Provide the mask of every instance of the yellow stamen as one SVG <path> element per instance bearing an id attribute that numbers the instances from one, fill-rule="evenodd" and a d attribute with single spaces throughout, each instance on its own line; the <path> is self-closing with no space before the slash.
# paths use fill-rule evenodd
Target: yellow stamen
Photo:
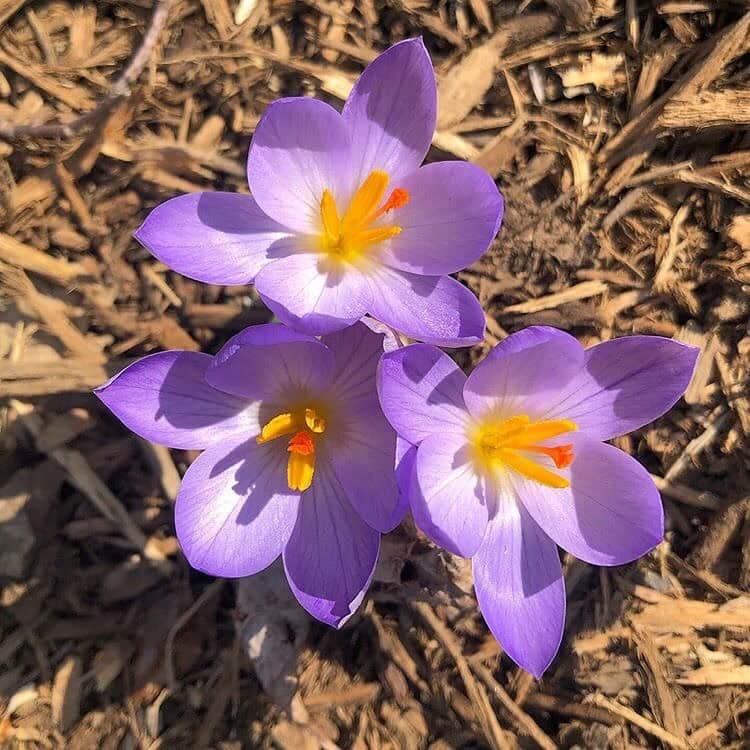
<path id="1" fill-rule="evenodd" d="M 499 457 L 502 462 L 519 473 L 528 478 L 547 486 L 560 489 L 568 487 L 570 484 L 569 480 L 545 468 L 533 460 L 528 458 L 517 452 L 509 450 L 501 450 Z"/>
<path id="2" fill-rule="evenodd" d="M 529 453 L 543 455 L 551 459 L 559 470 L 569 467 L 575 459 L 572 443 L 555 446 L 538 445 L 540 441 L 547 440 L 577 430 L 577 424 L 570 420 L 551 420 L 532 422 L 528 415 L 522 414 L 498 421 L 494 420 L 482 424 L 472 436 L 476 461 L 486 470 L 492 471 L 506 467 L 548 487 L 561 488 L 569 487 L 569 479 L 556 474 L 525 454 Z"/>
<path id="3" fill-rule="evenodd" d="M 351 228 L 374 213 L 382 200 L 389 181 L 389 175 L 383 170 L 373 170 L 368 176 L 353 196 L 343 220 L 344 228 Z"/>
<path id="4" fill-rule="evenodd" d="M 578 430 L 576 423 L 570 420 L 549 420 L 529 424 L 520 434 L 511 438 L 506 447 L 517 447 L 526 446 L 570 432 Z"/>
<path id="5" fill-rule="evenodd" d="M 306 407 L 287 413 L 280 414 L 268 421 L 263 427 L 256 440 L 259 445 L 288 435 L 292 435 L 287 444 L 288 459 L 287 466 L 287 482 L 290 489 L 303 492 L 309 488 L 313 480 L 315 465 L 316 441 L 320 439 L 327 427 L 327 420 L 316 408 Z"/>
<path id="6" fill-rule="evenodd" d="M 298 429 L 299 419 L 296 415 L 289 413 L 282 413 L 270 420 L 262 429 L 260 434 L 256 439 L 257 444 L 262 444 L 292 433 Z"/>
<path id="7" fill-rule="evenodd" d="M 314 476 L 315 462 L 315 457 L 314 453 L 306 453 L 291 452 L 289 458 L 287 466 L 287 481 L 290 489 L 302 492 L 310 488 Z"/>
<path id="8" fill-rule="evenodd" d="M 306 426 L 314 433 L 320 434 L 325 431 L 327 424 L 326 419 L 319 415 L 317 411 L 311 408 L 306 408 L 304 417 Z"/>
<path id="9" fill-rule="evenodd" d="M 394 225 L 377 226 L 376 222 L 389 212 L 405 206 L 409 200 L 409 192 L 403 188 L 395 188 L 385 202 L 383 202 L 389 180 L 388 172 L 380 170 L 373 170 L 354 194 L 343 216 L 339 215 L 333 195 L 330 190 L 324 190 L 321 200 L 320 210 L 322 230 L 318 243 L 320 251 L 334 258 L 351 262 L 359 260 L 369 246 L 384 242 L 400 234 L 402 230 L 400 226 Z"/>
<path id="10" fill-rule="evenodd" d="M 321 202 L 321 216 L 324 232 L 327 236 L 337 238 L 340 236 L 340 222 L 333 194 L 329 190 L 325 190 Z"/>

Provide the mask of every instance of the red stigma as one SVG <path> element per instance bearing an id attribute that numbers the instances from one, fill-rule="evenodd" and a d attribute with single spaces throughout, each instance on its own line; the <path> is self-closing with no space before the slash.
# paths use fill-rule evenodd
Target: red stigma
<path id="1" fill-rule="evenodd" d="M 568 468 L 573 462 L 575 457 L 572 444 L 567 444 L 565 445 L 557 446 L 550 448 L 548 454 L 552 459 L 558 469 Z"/>
<path id="2" fill-rule="evenodd" d="M 307 431 L 301 431 L 292 436 L 292 437 L 289 441 L 287 451 L 303 455 L 309 455 L 314 454 L 314 443 L 312 438 Z"/>
<path id="3" fill-rule="evenodd" d="M 395 188 L 392 192 L 384 205 L 380 209 L 379 213 L 384 213 L 388 211 L 400 208 L 408 204 L 409 200 L 409 192 L 403 188 Z"/>

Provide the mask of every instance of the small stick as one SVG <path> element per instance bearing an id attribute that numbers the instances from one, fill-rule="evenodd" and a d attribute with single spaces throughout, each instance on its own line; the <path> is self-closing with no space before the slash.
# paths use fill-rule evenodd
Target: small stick
<path id="1" fill-rule="evenodd" d="M 526 700 L 526 705 L 544 711 L 587 721 L 593 721 L 609 725 L 621 724 L 622 720 L 619 716 L 606 709 L 599 708 L 588 703 L 572 703 L 564 702 L 556 696 L 540 693 L 531 693 Z"/>
<path id="2" fill-rule="evenodd" d="M 419 601 L 412 601 L 411 605 L 428 625 L 443 646 L 453 658 L 486 737 L 492 746 L 501 750 L 510 750 L 510 745 L 503 732 L 491 707 L 486 693 L 475 679 L 458 643 L 453 635 L 443 622 L 439 619 L 432 608 L 427 602 Z"/>
<path id="3" fill-rule="evenodd" d="M 544 750 L 556 750 L 557 746 L 551 739 L 525 711 L 516 704 L 510 696 L 495 679 L 490 671 L 480 663 L 472 663 L 472 668 L 483 682 L 515 720 L 519 728 L 530 737 Z"/>
<path id="4" fill-rule="evenodd" d="M 158 477 L 162 489 L 167 499 L 173 502 L 176 500 L 177 494 L 181 481 L 180 475 L 175 466 L 168 448 L 151 442 L 142 438 L 138 438 L 139 444 L 147 460 L 154 470 Z"/>
<path id="5" fill-rule="evenodd" d="M 665 482 L 670 483 L 688 469 L 697 459 L 717 438 L 720 432 L 732 414 L 725 406 L 721 405 L 710 415 L 707 426 L 701 434 L 689 442 L 682 453 L 666 472 L 664 478 Z"/>
<path id="6" fill-rule="evenodd" d="M 94 109 L 66 123 L 50 123 L 38 125 L 14 125 L 9 122 L 0 120 L 0 137 L 9 140 L 32 137 L 51 138 L 72 138 L 87 127 L 96 123 L 102 114 L 130 95 L 132 85 L 139 77 L 146 65 L 165 25 L 174 0 L 159 0 L 154 10 L 149 26 L 144 35 L 140 46 L 121 75 L 115 82 L 108 93 Z"/>
<path id="7" fill-rule="evenodd" d="M 147 558 L 158 561 L 162 564 L 161 570 L 168 575 L 172 567 L 158 547 L 150 544 L 148 538 L 133 520 L 120 501 L 94 471 L 80 452 L 72 449 L 60 447 L 51 450 L 46 454 L 66 470 L 68 480 L 91 501 L 102 514 L 121 528 L 123 535 Z M 37 439 L 45 428 L 41 417 L 34 413 L 34 406 L 12 399 L 8 402 L 30 434 Z"/>
<path id="8" fill-rule="evenodd" d="M 168 689 L 174 693 L 178 689 L 177 682 L 175 675 L 173 655 L 174 641 L 177 635 L 182 628 L 206 603 L 211 598 L 220 591 L 225 582 L 225 579 L 216 579 L 211 583 L 182 615 L 178 618 L 170 629 L 165 642 L 165 667 Z"/>
<path id="9" fill-rule="evenodd" d="M 592 698 L 594 704 L 611 712 L 619 715 L 631 723 L 665 743 L 679 750 L 690 750 L 690 746 L 687 741 L 671 733 L 649 720 L 641 716 L 631 709 L 607 698 L 599 694 L 595 694 Z"/>
<path id="10" fill-rule="evenodd" d="M 560 292 L 554 293 L 540 298 L 532 299 L 522 303 L 512 305 L 504 308 L 503 313 L 527 314 L 555 308 L 561 305 L 595 296 L 606 292 L 609 288 L 607 284 L 598 280 L 585 281 L 570 287 Z"/>
<path id="11" fill-rule="evenodd" d="M 658 490 L 665 495 L 684 504 L 699 508 L 707 509 L 716 511 L 720 509 L 723 505 L 722 501 L 710 492 L 700 492 L 681 484 L 671 482 L 665 478 L 655 474 L 650 474 L 651 477 Z"/>

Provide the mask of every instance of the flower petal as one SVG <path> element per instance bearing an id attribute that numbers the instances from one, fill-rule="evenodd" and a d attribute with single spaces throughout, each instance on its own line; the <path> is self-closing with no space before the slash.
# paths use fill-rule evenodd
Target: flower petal
<path id="1" fill-rule="evenodd" d="M 434 73 L 428 53 L 421 39 L 407 39 L 392 46 L 368 65 L 356 83 L 344 106 L 342 114 L 351 139 L 353 171 L 359 185 L 374 168 L 389 172 L 392 179 L 397 179 L 417 168 L 425 158 L 435 130 L 437 111 L 437 92 Z"/>
<path id="2" fill-rule="evenodd" d="M 575 459 L 568 471 L 557 471 L 569 477 L 572 485 L 565 489 L 548 488 L 516 474 L 511 477 L 520 499 L 544 532 L 566 551 L 589 563 L 599 565 L 621 565 L 632 561 L 647 553 L 661 542 L 663 537 L 663 510 L 659 493 L 645 468 L 633 458 L 615 447 L 578 433 L 565 437 L 565 441 L 573 444 Z"/>
<path id="3" fill-rule="evenodd" d="M 330 425 L 330 442 L 327 442 L 331 466 L 350 503 L 370 526 L 381 532 L 390 531 L 400 522 L 402 515 L 399 505 L 399 493 L 394 474 L 396 434 L 385 418 L 378 402 L 375 379 L 376 369 L 383 350 L 383 335 L 375 333 L 361 322 L 342 331 L 325 336 L 322 340 L 335 356 L 336 370 L 328 392 L 338 414 L 338 425 Z"/>
<path id="4" fill-rule="evenodd" d="M 210 355 L 187 351 L 166 351 L 147 356 L 133 363 L 96 390 L 95 394 L 128 428 L 145 439 L 173 448 L 201 449 L 223 441 L 232 436 L 253 434 L 258 432 L 258 406 L 213 388 L 206 382 L 205 375 L 212 362 Z"/>
<path id="5" fill-rule="evenodd" d="M 496 515 L 490 522 L 482 544 L 473 559 L 473 571 L 476 595 L 481 612 L 491 631 L 506 652 L 515 662 L 538 678 L 543 674 L 557 653 L 562 639 L 565 619 L 565 591 L 560 562 L 556 546 L 544 533 L 521 505 L 510 497 L 501 499 Z"/>
<path id="6" fill-rule="evenodd" d="M 601 343 L 586 351 L 583 367 L 577 377 L 569 381 L 547 413 L 551 417 L 564 414 L 565 418 L 574 420 L 589 436 L 603 440 L 625 434 L 652 422 L 670 409 L 679 399 L 687 388 L 693 373 L 699 350 L 670 339 L 656 336 L 630 336 Z"/>
<path id="7" fill-rule="evenodd" d="M 380 265 L 368 277 L 372 293 L 369 312 L 375 317 L 409 337 L 439 346 L 450 347 L 460 347 L 473 345 L 482 341 L 484 334 L 485 320 L 483 311 L 476 297 L 463 285 L 449 276 L 421 276 L 402 272 Z"/>
<path id="8" fill-rule="evenodd" d="M 254 400 L 274 403 L 280 400 L 280 394 L 319 391 L 328 386 L 334 370 L 334 358 L 329 349 L 317 339 L 294 331 L 278 323 L 249 326 L 233 337 L 220 350 L 206 373 L 206 379 L 213 386 L 223 391 Z"/>
<path id="9" fill-rule="evenodd" d="M 208 574 L 223 577 L 239 577 L 251 575 L 264 569 L 280 555 L 294 528 L 300 498 L 299 493 L 290 491 L 286 481 L 286 454 L 282 445 L 257 445 L 254 440 L 239 443 L 215 445 L 202 453 L 190 466 L 184 477 L 176 500 L 175 523 L 178 540 L 191 566 Z"/>
<path id="10" fill-rule="evenodd" d="M 466 557 L 471 557 L 479 548 L 487 526 L 488 510 L 485 480 L 476 473 L 470 447 L 464 436 L 452 433 L 430 435 L 418 446 L 416 464 L 416 483 L 412 488 L 410 500 L 415 522 L 420 529 L 437 544 L 451 552 Z"/>
<path id="11" fill-rule="evenodd" d="M 321 229 L 320 204 L 324 190 L 329 189 L 333 194 L 339 206 L 347 206 L 352 192 L 349 137 L 346 124 L 339 113 L 326 103 L 313 99 L 297 97 L 279 99 L 268 106 L 256 128 L 250 148 L 247 167 L 249 184 L 254 197 L 263 212 L 291 230 L 304 234 L 317 234 Z"/>
<path id="12" fill-rule="evenodd" d="M 397 436 L 396 447 L 396 460 L 395 475 L 399 490 L 399 502 L 393 518 L 398 518 L 396 526 L 403 520 L 410 507 L 410 499 L 412 483 L 416 481 L 415 475 L 416 467 L 417 446 L 411 444 Z"/>
<path id="13" fill-rule="evenodd" d="M 462 391 L 466 376 L 449 356 L 433 346 L 425 344 L 415 344 L 388 353 L 383 356 L 378 368 L 377 387 L 381 405 L 386 416 L 400 437 L 416 445 L 431 434 L 443 434 L 447 432 L 463 434 L 466 428 L 468 416 L 463 401 Z"/>
<path id="14" fill-rule="evenodd" d="M 366 280 L 358 269 L 327 259 L 324 255 L 309 253 L 298 253 L 277 260 L 265 267 L 256 278 L 256 288 L 266 304 L 283 323 L 313 335 L 325 334 L 347 327 L 361 318 L 367 309 L 370 301 L 370 290 Z"/>
<path id="15" fill-rule="evenodd" d="M 250 283 L 263 265 L 280 252 L 292 252 L 294 247 L 294 239 L 285 229 L 262 212 L 253 198 L 247 195 L 222 192 L 205 192 L 184 195 L 173 198 L 155 208 L 134 235 L 154 256 L 179 273 L 200 282 L 229 285 Z"/>
<path id="16" fill-rule="evenodd" d="M 464 387 L 464 397 L 469 410 L 475 418 L 480 418 L 489 412 L 495 410 L 503 414 L 511 415 L 524 413 L 535 419 L 554 402 L 559 392 L 581 370 L 584 354 L 583 347 L 574 337 L 562 331 L 550 327 L 533 326 L 513 334 L 492 349 L 483 362 L 479 364 L 469 376 Z"/>
<path id="17" fill-rule="evenodd" d="M 407 190 L 409 194 L 408 204 L 394 212 L 391 221 L 401 227 L 402 232 L 392 239 L 381 257 L 384 263 L 400 270 L 427 275 L 442 275 L 456 272 L 472 264 L 487 250 L 500 227 L 504 208 L 503 199 L 491 177 L 477 165 L 456 161 L 446 161 L 428 164 L 399 180 L 398 186 Z"/>
<path id="18" fill-rule="evenodd" d="M 380 534 L 365 523 L 347 501 L 343 489 L 327 467 L 322 465 L 316 474 L 311 488 L 305 492 L 300 505 L 296 525 L 283 553 L 284 566 L 291 589 L 302 606 L 315 618 L 335 627 L 341 627 L 360 605 L 372 579 L 379 550 Z"/>
<path id="19" fill-rule="evenodd" d="M 382 533 L 390 531 L 400 522 L 399 491 L 395 476 L 395 449 L 396 437 L 394 432 L 384 419 L 378 405 L 369 412 L 363 409 L 353 418 L 348 414 L 342 430 L 328 450 L 332 470 L 350 504 L 371 527 Z"/>

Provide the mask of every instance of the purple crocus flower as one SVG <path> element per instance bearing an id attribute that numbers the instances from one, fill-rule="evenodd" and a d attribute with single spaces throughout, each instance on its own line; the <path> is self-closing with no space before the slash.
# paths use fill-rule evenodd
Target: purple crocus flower
<path id="1" fill-rule="evenodd" d="M 175 522 L 178 539 L 191 566 L 219 577 L 243 577 L 262 571 L 281 554 L 289 585 L 302 606 L 323 622 L 339 627 L 359 605 L 371 580 L 379 550 L 380 534 L 396 526 L 405 512 L 394 477 L 396 436 L 379 407 L 375 381 L 377 362 L 383 350 L 383 338 L 361 323 L 318 340 L 276 324 L 253 326 L 232 337 L 216 356 L 186 351 L 165 351 L 136 361 L 95 392 L 126 426 L 146 439 L 175 448 L 204 450 L 185 473 L 176 502 Z"/>
<path id="2" fill-rule="evenodd" d="M 213 192 L 189 194 L 172 199 L 154 209 L 135 237 L 170 268 L 199 281 L 220 284 L 254 284 L 260 296 L 281 322 L 312 335 L 326 334 L 353 324 L 366 313 L 413 338 L 444 346 L 466 346 L 483 339 L 484 315 L 476 297 L 449 275 L 471 264 L 487 249 L 500 226 L 504 203 L 491 177 L 474 164 L 452 161 L 420 166 L 430 146 L 436 123 L 436 83 L 429 56 L 420 38 L 395 44 L 369 65 L 357 81 L 341 113 L 322 101 L 306 98 L 283 98 L 271 104 L 256 127 L 249 154 L 247 169 L 252 195 Z"/>
<path id="3" fill-rule="evenodd" d="M 647 471 L 633 458 L 604 441 L 639 428 L 666 412 L 687 389 L 698 350 L 663 337 L 635 336 L 608 341 L 586 350 L 570 335 L 549 327 L 532 327 L 508 337 L 467 377 L 448 356 L 430 345 L 417 344 L 383 355 L 377 383 L 383 410 L 401 438 L 418 447 L 409 485 L 409 497 L 415 522 L 435 543 L 456 554 L 472 558 L 477 602 L 490 629 L 511 658 L 538 677 L 547 669 L 561 643 L 565 616 L 565 590 L 556 544 L 582 560 L 597 565 L 620 565 L 634 560 L 656 546 L 663 537 L 663 514 L 660 496 Z"/>

